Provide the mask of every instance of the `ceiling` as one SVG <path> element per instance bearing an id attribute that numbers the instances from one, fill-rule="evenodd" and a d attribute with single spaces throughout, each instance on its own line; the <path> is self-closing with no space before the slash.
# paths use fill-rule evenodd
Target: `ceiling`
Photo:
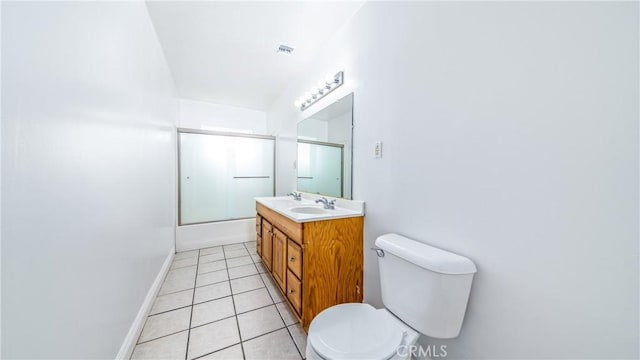
<path id="1" fill-rule="evenodd" d="M 296 78 L 311 63 L 315 56 L 338 30 L 359 10 L 364 2 L 275 2 L 147 1 L 148 9 L 175 81 L 180 97 L 266 111 L 291 80 Z M 277 48 L 282 43 L 296 48 L 290 56 L 277 53 Z"/>

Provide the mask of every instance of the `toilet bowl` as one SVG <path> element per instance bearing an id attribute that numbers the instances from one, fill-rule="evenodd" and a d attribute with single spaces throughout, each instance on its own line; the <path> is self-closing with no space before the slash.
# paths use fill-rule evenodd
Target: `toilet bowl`
<path id="1" fill-rule="evenodd" d="M 357 303 L 348 303 L 334 306 L 327 309 L 316 316 L 310 325 L 306 351 L 306 358 L 311 360 L 346 359 L 365 359 L 369 360 L 408 359 L 408 347 L 415 344 L 420 334 L 401 321 L 386 309 L 376 309 L 369 304 Z"/>
<path id="2" fill-rule="evenodd" d="M 327 308 L 316 316 L 310 324 L 307 338 L 306 357 L 312 360 L 365 359 L 370 360 L 407 359 L 411 357 L 411 349 L 421 334 L 442 339 L 457 337 L 461 328 L 474 275 L 477 270 L 474 263 L 468 258 L 412 240 L 397 234 L 387 234 L 376 239 L 382 299 L 385 309 L 376 309 L 369 304 L 354 303 L 340 304 Z"/>

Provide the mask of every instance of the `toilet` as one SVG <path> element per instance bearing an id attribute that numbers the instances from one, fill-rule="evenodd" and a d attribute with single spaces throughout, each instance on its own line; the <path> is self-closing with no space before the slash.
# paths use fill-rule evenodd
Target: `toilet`
<path id="1" fill-rule="evenodd" d="M 335 305 L 319 313 L 311 322 L 307 336 L 306 358 L 314 360 L 361 359 L 374 360 L 407 359 L 411 357 L 411 347 L 415 345 L 420 335 L 443 339 L 457 337 L 461 328 L 474 275 L 477 270 L 475 264 L 468 258 L 395 234 L 385 234 L 376 239 L 382 298 L 385 308 L 377 309 L 366 303 L 351 303 Z"/>

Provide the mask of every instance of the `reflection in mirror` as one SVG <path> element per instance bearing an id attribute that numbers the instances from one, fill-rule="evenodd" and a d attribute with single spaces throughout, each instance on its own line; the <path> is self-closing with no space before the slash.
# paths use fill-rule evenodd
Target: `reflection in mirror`
<path id="1" fill-rule="evenodd" d="M 353 117 L 352 113 L 353 101 L 353 92 L 308 118 L 298 123 L 297 136 L 298 140 L 297 169 L 297 190 L 299 191 L 349 199 L 352 198 L 351 180 L 352 158 L 352 139 Z"/>

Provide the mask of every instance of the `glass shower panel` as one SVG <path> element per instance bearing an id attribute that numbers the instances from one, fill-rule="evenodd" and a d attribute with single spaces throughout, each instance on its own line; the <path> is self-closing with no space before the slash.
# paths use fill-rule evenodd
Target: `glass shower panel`
<path id="1" fill-rule="evenodd" d="M 232 147 L 234 158 L 232 169 L 234 184 L 229 189 L 231 202 L 228 206 L 232 218 L 242 218 L 255 215 L 255 202 L 253 198 L 257 196 L 274 196 L 274 140 L 270 140 L 251 138 L 236 138 Z"/>
<path id="2" fill-rule="evenodd" d="M 253 217 L 255 213 L 255 204 L 253 198 L 257 196 L 274 196 L 274 150 L 275 140 L 271 138 L 262 138 L 180 132 L 179 136 L 180 156 L 180 225 Z"/>

